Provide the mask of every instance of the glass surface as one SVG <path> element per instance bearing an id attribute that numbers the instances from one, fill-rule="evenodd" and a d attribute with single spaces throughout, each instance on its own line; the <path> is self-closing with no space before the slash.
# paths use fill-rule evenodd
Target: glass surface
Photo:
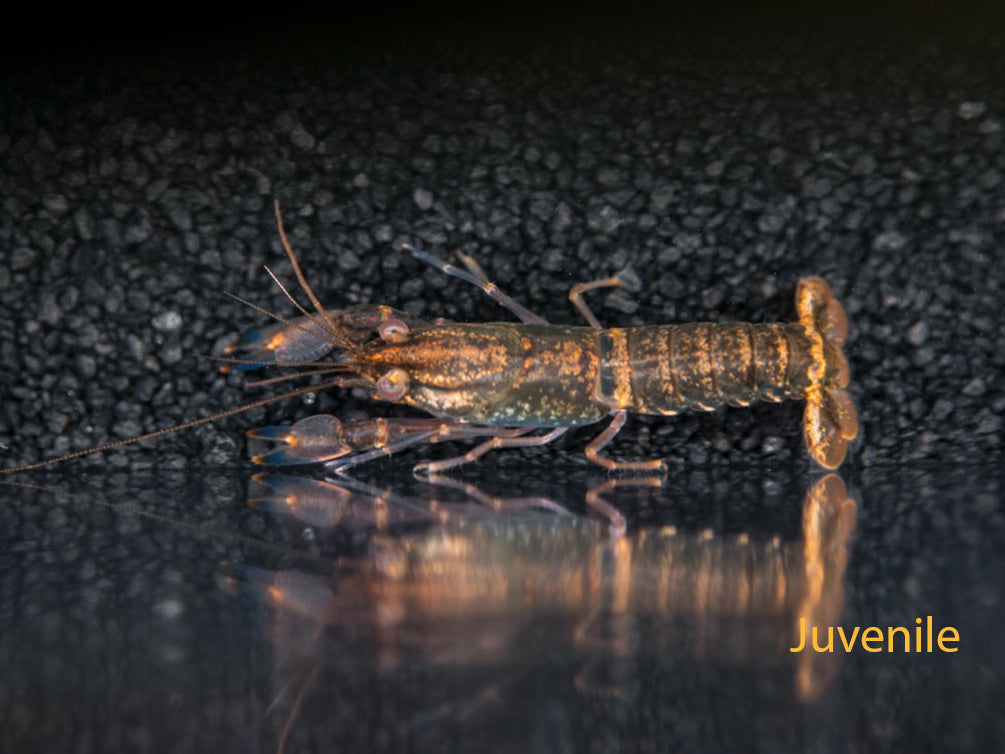
<path id="1" fill-rule="evenodd" d="M 382 486 L 378 497 L 361 485 L 271 476 L 248 482 L 244 470 L 178 473 L 36 474 L 30 482 L 48 489 L 2 487 L 0 550 L 0 708 L 5 710 L 3 750 L 124 750 L 617 751 L 630 736 L 632 750 L 746 747 L 755 738 L 763 751 L 811 746 L 825 750 L 919 747 L 930 739 L 991 750 L 1001 688 L 992 668 L 1001 667 L 1001 575 L 987 528 L 1001 526 L 1000 472 L 984 468 L 941 470 L 903 468 L 851 479 L 779 470 L 712 468 L 673 475 L 662 487 L 622 484 L 601 497 L 627 516 L 627 535 L 611 536 L 610 521 L 584 498 L 604 477 L 569 455 L 539 451 L 500 453 L 453 476 L 481 491 L 418 482 L 405 458 L 371 464 L 355 478 Z M 959 653 L 924 652 L 790 652 L 805 626 L 908 626 L 927 616 L 960 632 Z M 296 515 L 264 511 L 293 496 L 301 502 Z"/>

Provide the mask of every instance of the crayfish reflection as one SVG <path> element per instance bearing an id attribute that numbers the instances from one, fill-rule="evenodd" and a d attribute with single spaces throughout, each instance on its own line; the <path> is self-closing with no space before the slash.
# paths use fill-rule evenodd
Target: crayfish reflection
<path id="1" fill-rule="evenodd" d="M 832 473 L 818 479 L 804 497 L 800 537 L 791 541 L 661 527 L 611 536 L 618 522 L 564 512 L 561 506 L 541 498 L 501 501 L 486 496 L 475 504 L 418 504 L 354 484 L 273 476 L 257 477 L 250 493 L 256 505 L 286 512 L 315 527 L 340 526 L 367 533 L 340 562 L 333 576 L 242 567 L 234 576 L 270 603 L 280 689 L 274 704 L 286 709 L 279 747 L 283 748 L 309 691 L 323 671 L 381 684 L 396 677 L 401 684 L 426 671 L 438 683 L 451 676 L 455 695 L 407 715 L 394 715 L 401 736 L 442 716 L 456 721 L 520 695 L 529 677 L 540 683 L 539 668 L 545 663 L 571 693 L 617 699 L 635 696 L 647 665 L 698 659 L 723 665 L 770 666 L 786 675 L 799 699 L 815 699 L 825 690 L 837 669 L 834 654 L 790 653 L 800 628 L 838 624 L 844 605 L 844 572 L 857 509 L 840 477 Z M 480 680 L 457 681 L 459 672 Z M 343 679 L 338 687 L 351 696 Z"/>

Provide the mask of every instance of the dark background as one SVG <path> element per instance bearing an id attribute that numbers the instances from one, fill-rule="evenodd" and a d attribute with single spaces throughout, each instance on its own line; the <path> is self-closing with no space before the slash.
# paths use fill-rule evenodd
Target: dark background
<path id="1" fill-rule="evenodd" d="M 199 359 L 264 319 L 223 294 L 230 291 L 274 311 L 290 312 L 262 265 L 290 280 L 275 231 L 271 200 L 277 197 L 311 283 L 329 306 L 376 301 L 423 316 L 478 321 L 509 317 L 477 291 L 396 251 L 407 240 L 445 257 L 458 248 L 475 255 L 502 289 L 553 321 L 579 324 L 565 297 L 571 284 L 630 269 L 643 282 L 640 292 L 593 293 L 594 309 L 605 324 L 790 319 L 797 278 L 814 273 L 827 279 L 850 315 L 852 383 L 863 430 L 842 474 L 860 505 L 843 625 L 908 625 L 925 614 L 961 630 L 961 651 L 953 655 L 850 655 L 820 702 L 797 704 L 771 671 L 705 657 L 648 661 L 642 697 L 622 706 L 575 705 L 549 691 L 533 714 L 574 717 L 558 743 L 529 722 L 531 746 L 543 751 L 687 748 L 1001 750 L 1003 585 L 1002 426 L 1002 245 L 1005 222 L 1005 44 L 1000 17 L 977 6 L 805 12 L 779 5 L 613 12 L 589 5 L 523 6 L 485 10 L 346 7 L 321 16 L 293 7 L 237 20 L 219 9 L 173 14 L 161 24 L 103 25 L 86 16 L 28 18 L 6 48 L 0 105 L 0 439 L 8 467 L 165 427 L 261 396 Z M 92 500 L 5 487 L 0 512 L 0 748 L 6 750 L 177 751 L 271 748 L 267 708 L 279 685 L 262 609 L 220 587 L 220 563 L 269 559 L 240 536 L 316 552 L 314 537 L 245 508 L 244 429 L 329 410 L 344 418 L 404 413 L 342 392 L 292 401 L 126 450 L 15 478 Z M 614 498 L 636 527 L 669 522 L 688 529 L 798 537 L 798 503 L 814 475 L 802 446 L 799 405 L 773 405 L 659 419 L 633 418 L 611 448 L 617 458 L 665 457 L 671 474 L 659 493 L 630 490 Z M 339 711 L 305 716 L 300 745 L 459 751 L 505 740 L 504 714 L 475 738 L 462 722 L 414 735 L 386 732 L 443 677 L 434 667 L 393 687 L 319 685 L 314 702 Z M 582 458 L 589 429 L 573 432 L 552 447 L 491 455 L 462 475 L 498 494 L 547 495 L 574 509 L 602 475 Z M 432 448 L 361 470 L 363 478 L 407 480 L 409 464 Z M 108 512 L 93 500 L 143 507 L 182 525 Z"/>

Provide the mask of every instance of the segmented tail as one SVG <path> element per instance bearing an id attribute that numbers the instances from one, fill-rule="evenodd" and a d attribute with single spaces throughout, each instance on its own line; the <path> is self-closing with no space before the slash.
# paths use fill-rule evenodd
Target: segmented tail
<path id="1" fill-rule="evenodd" d="M 847 320 L 844 310 L 825 281 L 816 277 L 800 279 L 797 289 L 796 306 L 800 322 L 815 342 L 812 383 L 807 392 L 807 401 L 804 417 L 804 437 L 809 454 L 822 466 L 829 469 L 837 468 L 844 460 L 848 442 L 858 435 L 858 419 L 854 403 L 845 389 L 849 381 L 849 366 L 842 349 L 847 337 Z"/>

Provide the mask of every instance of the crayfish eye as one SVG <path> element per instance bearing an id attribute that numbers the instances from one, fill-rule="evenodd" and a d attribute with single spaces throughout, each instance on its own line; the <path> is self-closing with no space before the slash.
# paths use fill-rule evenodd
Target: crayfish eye
<path id="1" fill-rule="evenodd" d="M 395 318 L 391 318 L 382 322 L 377 329 L 378 334 L 382 340 L 394 343 L 399 343 L 404 341 L 407 337 L 409 333 L 408 327 L 402 320 Z"/>
<path id="2" fill-rule="evenodd" d="M 394 401 L 398 400 L 404 396 L 408 389 L 410 380 L 407 373 L 401 369 L 396 368 L 390 370 L 379 378 L 376 383 L 377 391 L 377 397 L 385 400 Z"/>

